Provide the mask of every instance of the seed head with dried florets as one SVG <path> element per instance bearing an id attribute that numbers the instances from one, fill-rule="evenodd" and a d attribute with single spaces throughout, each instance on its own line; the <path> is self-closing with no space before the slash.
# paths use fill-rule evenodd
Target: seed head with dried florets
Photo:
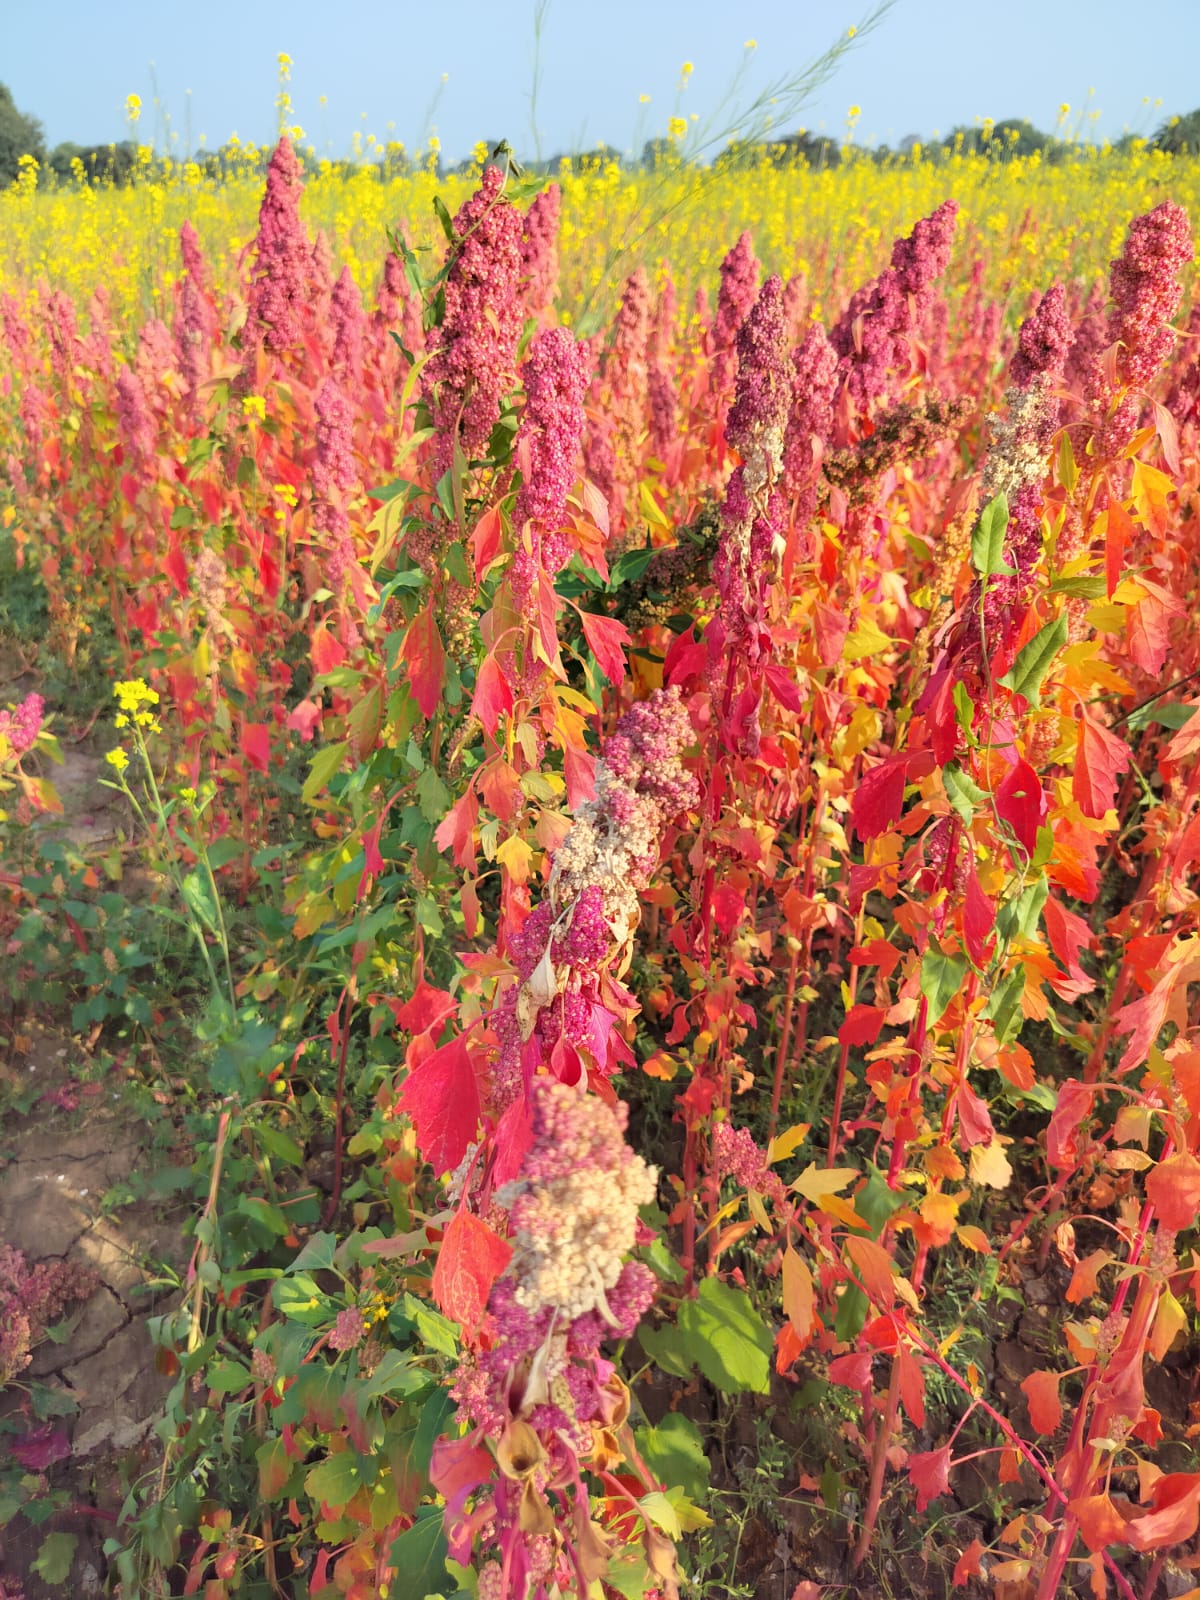
<path id="1" fill-rule="evenodd" d="M 514 1253 L 511 1265 L 518 1303 L 532 1314 L 553 1307 L 569 1322 L 594 1310 L 607 1311 L 606 1294 L 619 1280 L 624 1257 L 635 1245 L 639 1208 L 654 1199 L 656 1174 L 624 1141 L 627 1110 L 620 1102 L 615 1108 L 556 1081 L 541 1081 L 533 1105 L 533 1145 L 521 1171 L 522 1190 L 509 1210 L 514 1232 Z"/>

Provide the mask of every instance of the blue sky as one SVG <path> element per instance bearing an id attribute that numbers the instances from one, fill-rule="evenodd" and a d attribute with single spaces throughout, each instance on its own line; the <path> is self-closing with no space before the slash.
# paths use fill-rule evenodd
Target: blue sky
<path id="1" fill-rule="evenodd" d="M 530 109 L 535 0 L 357 0 L 341 7 L 295 0 L 287 7 L 259 0 L 120 0 L 101 8 L 95 0 L 0 0 L 0 74 L 22 109 L 42 119 L 49 142 L 99 143 L 126 137 L 123 103 L 132 91 L 144 100 L 142 137 L 154 131 L 154 86 L 181 155 L 189 133 L 214 148 L 235 131 L 245 140 L 266 141 L 275 131 L 276 57 L 283 50 L 293 57 L 293 117 L 319 151 L 345 155 L 356 129 L 415 145 L 434 122 L 448 160 L 465 155 L 477 139 L 507 136 L 520 154 L 533 152 Z M 1166 116 L 1200 106 L 1200 0 L 898 0 L 876 31 L 850 53 L 831 82 L 790 123 L 842 135 L 850 106 L 861 107 L 856 136 L 867 143 L 922 136 L 982 117 L 1021 116 L 1052 130 L 1065 101 L 1075 122 L 1100 135 L 1152 131 Z M 744 81 L 750 96 L 777 76 L 802 70 L 869 7 L 849 0 L 547 0 L 537 121 L 543 155 L 606 141 L 625 150 L 660 132 L 676 110 L 708 118 L 743 60 L 748 36 L 756 40 Z M 683 62 L 695 65 L 685 93 L 676 93 Z"/>

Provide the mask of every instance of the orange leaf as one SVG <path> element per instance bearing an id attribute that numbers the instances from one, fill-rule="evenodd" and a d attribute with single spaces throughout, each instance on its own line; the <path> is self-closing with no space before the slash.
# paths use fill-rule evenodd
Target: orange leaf
<path id="1" fill-rule="evenodd" d="M 1072 1303 L 1078 1303 L 1098 1292 L 1097 1277 L 1099 1272 L 1114 1259 L 1110 1253 L 1098 1248 L 1076 1265 L 1069 1285 L 1066 1291 L 1066 1299 Z"/>
<path id="2" fill-rule="evenodd" d="M 1126 1523 L 1106 1493 L 1071 1499 L 1066 1509 L 1077 1518 L 1081 1536 L 1088 1549 L 1094 1553 L 1103 1551 L 1111 1545 L 1126 1542 Z"/>
<path id="3" fill-rule="evenodd" d="M 851 1237 L 846 1240 L 847 1251 L 862 1280 L 863 1286 L 869 1298 L 884 1310 L 889 1310 L 896 1300 L 896 1285 L 892 1270 L 891 1259 L 884 1248 L 871 1239 Z"/>
<path id="4" fill-rule="evenodd" d="M 919 1222 L 916 1228 L 917 1237 L 922 1244 L 939 1247 L 948 1243 L 954 1232 L 959 1206 L 959 1199 L 939 1191 L 931 1191 L 922 1200 L 919 1210 Z"/>
<path id="5" fill-rule="evenodd" d="M 1146 1196 L 1155 1207 L 1162 1223 L 1167 1228 L 1177 1231 L 1193 1226 L 1200 1211 L 1200 1160 L 1186 1151 L 1159 1163 L 1146 1180 Z"/>
<path id="6" fill-rule="evenodd" d="M 1126 742 L 1084 712 L 1079 719 L 1077 745 L 1073 778 L 1073 793 L 1085 816 L 1102 819 L 1113 805 L 1120 775 L 1131 760 L 1131 753 Z"/>
<path id="7" fill-rule="evenodd" d="M 814 1288 L 811 1273 L 802 1256 L 790 1244 L 785 1251 L 782 1270 L 783 1310 L 803 1349 L 812 1336 L 814 1309 Z"/>
<path id="8" fill-rule="evenodd" d="M 1023 1380 L 1020 1386 L 1027 1399 L 1032 1426 L 1041 1433 L 1054 1433 L 1061 1423 L 1062 1407 L 1059 1392 L 1060 1377 L 1056 1373 L 1043 1370 L 1033 1372 Z"/>
<path id="9" fill-rule="evenodd" d="M 1176 1473 L 1163 1476 L 1154 1484 L 1152 1510 L 1129 1521 L 1126 1530 L 1128 1541 L 1135 1549 L 1143 1552 L 1179 1543 L 1192 1537 L 1196 1530 L 1200 1509 L 1200 1474 Z"/>
<path id="10" fill-rule="evenodd" d="M 959 1241 L 967 1248 L 978 1253 L 991 1254 L 991 1246 L 986 1234 L 980 1229 L 972 1225 L 962 1225 L 956 1231 L 956 1235 Z"/>

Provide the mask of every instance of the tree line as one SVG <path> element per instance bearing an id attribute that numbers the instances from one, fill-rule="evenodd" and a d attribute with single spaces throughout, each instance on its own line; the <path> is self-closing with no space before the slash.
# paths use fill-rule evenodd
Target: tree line
<path id="1" fill-rule="evenodd" d="M 1045 160 L 1060 162 L 1078 157 L 1081 145 L 1038 129 L 1027 119 L 1006 119 L 995 123 L 956 127 L 948 134 L 926 142 L 911 134 L 894 149 L 885 144 L 868 147 L 844 145 L 831 138 L 805 131 L 768 141 L 731 143 L 713 159 L 717 168 L 735 168 L 766 163 L 782 167 L 805 166 L 818 169 L 836 166 L 852 152 L 855 158 L 886 162 L 910 159 L 915 152 L 978 153 L 1001 162 L 1040 153 Z M 10 89 L 0 82 L 0 189 L 17 179 L 23 158 L 32 157 L 63 184 L 81 178 L 90 184 L 107 183 L 122 186 L 132 181 L 141 167 L 135 140 L 87 146 L 65 141 L 48 150 L 40 120 L 18 108 Z M 530 167 L 554 175 L 566 166 L 613 161 L 651 171 L 686 158 L 686 150 L 667 137 L 647 140 L 639 158 L 631 162 L 616 149 L 603 144 L 583 153 L 558 155 Z M 1150 140 L 1151 146 L 1173 155 L 1200 153 L 1200 112 L 1199 108 L 1164 122 Z M 218 180 L 253 163 L 264 166 L 268 152 L 251 155 L 245 146 L 232 142 L 215 151 L 189 156 L 206 176 Z M 381 167 L 385 176 L 401 176 L 412 169 L 414 159 L 400 146 L 392 145 L 372 164 Z M 439 171 L 458 172 L 474 169 L 473 159 L 443 167 L 439 157 Z M 331 165 L 349 175 L 363 164 L 357 160 L 339 160 Z M 1130 145 L 1136 136 L 1127 134 L 1113 144 L 1118 151 Z"/>

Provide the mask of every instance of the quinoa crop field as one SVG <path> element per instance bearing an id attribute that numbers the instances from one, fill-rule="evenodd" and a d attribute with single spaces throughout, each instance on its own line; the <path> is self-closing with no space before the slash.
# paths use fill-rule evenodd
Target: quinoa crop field
<path id="1" fill-rule="evenodd" d="M 1144 144 L 999 160 L 971 147 L 817 163 L 575 160 L 549 178 L 482 147 L 469 170 L 335 168 L 281 139 L 223 172 L 145 158 L 129 183 L 44 183 L 30 162 L 0 200 L 0 1025 L 0 1600 L 63 1594 L 395 1600 L 665 1600 L 1198 1595 L 1200 1178 L 1200 308 L 1193 305 L 1200 160 Z"/>

